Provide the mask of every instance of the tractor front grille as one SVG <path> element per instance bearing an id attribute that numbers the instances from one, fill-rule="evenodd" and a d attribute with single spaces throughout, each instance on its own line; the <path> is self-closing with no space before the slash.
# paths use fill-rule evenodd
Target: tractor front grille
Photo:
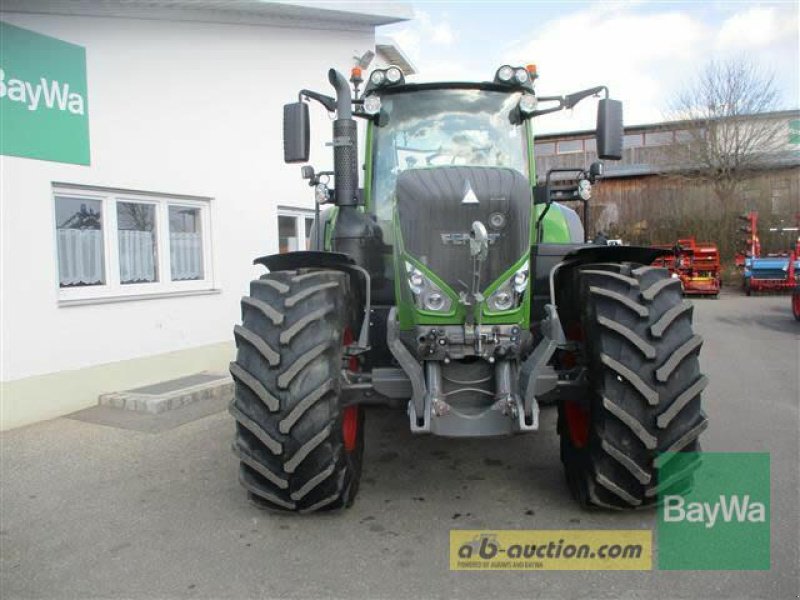
<path id="1" fill-rule="evenodd" d="M 457 292 L 469 290 L 473 267 L 469 249 L 469 237 L 473 222 L 480 221 L 486 226 L 490 239 L 489 254 L 481 269 L 481 288 L 484 289 L 517 261 L 530 247 L 530 218 L 532 201 L 530 184 L 524 176 L 514 169 L 495 167 L 469 167 L 452 166 L 424 169 L 411 169 L 399 174 L 397 185 L 397 206 L 402 238 L 405 251 L 433 271 Z"/>

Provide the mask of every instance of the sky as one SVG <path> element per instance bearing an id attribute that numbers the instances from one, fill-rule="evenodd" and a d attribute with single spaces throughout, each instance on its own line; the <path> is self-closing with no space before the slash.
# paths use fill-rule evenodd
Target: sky
<path id="1" fill-rule="evenodd" d="M 670 101 L 697 76 L 699 70 L 711 59 L 744 58 L 754 62 L 766 74 L 774 74 L 782 108 L 800 108 L 800 0 L 777 2 L 735 2 L 731 1 L 659 2 L 650 1 L 558 2 L 528 0 L 524 2 L 411 1 L 416 17 L 409 22 L 379 27 L 375 35 L 394 39 L 420 72 L 408 78 L 408 82 L 471 80 L 491 80 L 498 66 L 536 64 L 539 76 L 535 87 L 538 95 L 561 95 L 598 85 L 608 85 L 612 97 L 624 101 L 626 125 L 654 123 L 668 118 Z M 537 131 L 543 133 L 594 128 L 596 104 L 588 99 L 573 109 L 538 118 Z"/>

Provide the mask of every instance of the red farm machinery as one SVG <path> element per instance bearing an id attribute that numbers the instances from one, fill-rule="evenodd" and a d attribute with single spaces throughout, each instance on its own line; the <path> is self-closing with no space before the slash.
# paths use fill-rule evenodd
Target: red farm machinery
<path id="1" fill-rule="evenodd" d="M 674 245 L 657 245 L 653 247 L 670 251 L 655 260 L 653 265 L 665 267 L 669 270 L 674 278 L 680 279 L 684 295 L 702 295 L 715 297 L 719 294 L 721 286 L 721 268 L 719 251 L 716 244 L 709 242 L 697 242 L 694 237 L 679 239 Z"/>

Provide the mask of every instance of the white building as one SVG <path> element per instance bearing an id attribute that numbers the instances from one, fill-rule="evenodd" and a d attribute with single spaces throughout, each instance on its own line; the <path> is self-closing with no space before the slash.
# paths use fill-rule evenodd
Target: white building
<path id="1" fill-rule="evenodd" d="M 207 370 L 224 371 L 233 355 L 232 326 L 239 318 L 239 300 L 260 269 L 250 263 L 255 257 L 302 245 L 314 200 L 297 167 L 282 166 L 281 105 L 295 100 L 302 87 L 331 93 L 326 70 L 332 66 L 347 74 L 355 56 L 375 48 L 375 27 L 411 18 L 408 5 L 384 2 L 262 2 L 258 0 L 128 0 L 118 3 L 90 0 L 0 0 L 2 81 L 0 85 L 1 259 L 0 428 L 7 429 L 95 405 L 98 395 Z M 330 122 L 322 109 L 315 105 L 311 162 L 318 168 L 330 168 Z M 392 54 L 391 43 L 377 53 Z"/>

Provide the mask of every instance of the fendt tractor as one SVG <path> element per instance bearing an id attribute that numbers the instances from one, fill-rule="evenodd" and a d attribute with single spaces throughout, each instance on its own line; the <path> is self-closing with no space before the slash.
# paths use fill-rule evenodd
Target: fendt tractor
<path id="1" fill-rule="evenodd" d="M 240 461 L 240 480 L 254 503 L 269 509 L 294 512 L 328 511 L 353 504 L 362 470 L 365 406 L 384 405 L 407 411 L 410 432 L 450 437 L 501 437 L 538 431 L 540 402 L 556 404 L 561 457 L 571 493 L 581 506 L 626 509 L 655 504 L 660 492 L 687 490 L 700 459 L 693 453 L 675 475 L 660 480 L 664 452 L 698 452 L 698 437 L 708 424 L 701 407 L 701 393 L 708 383 L 697 362 L 702 339 L 692 331 L 692 304 L 682 299 L 680 282 L 662 268 L 648 266 L 660 253 L 655 249 L 588 242 L 585 225 L 592 185 L 603 175 L 601 161 L 580 169 L 553 169 L 536 179 L 533 119 L 598 96 L 596 149 L 599 159 L 620 160 L 623 141 L 622 105 L 602 86 L 563 96 L 536 96 L 536 68 L 503 65 L 489 82 L 411 84 L 397 66 L 373 70 L 364 78 L 357 67 L 349 80 L 332 68 L 327 75 L 336 97 L 305 89 L 283 112 L 284 158 L 287 163 L 309 162 L 311 100 L 320 103 L 333 117 L 333 172 L 317 172 L 307 164 L 300 170 L 314 190 L 317 206 L 312 249 L 257 258 L 269 272 L 252 282 L 242 302 L 242 324 L 234 326 L 237 360 L 230 365 L 236 393 L 229 409 L 237 423 L 233 448 Z M 360 161 L 357 118 L 364 121 L 365 151 Z"/>

